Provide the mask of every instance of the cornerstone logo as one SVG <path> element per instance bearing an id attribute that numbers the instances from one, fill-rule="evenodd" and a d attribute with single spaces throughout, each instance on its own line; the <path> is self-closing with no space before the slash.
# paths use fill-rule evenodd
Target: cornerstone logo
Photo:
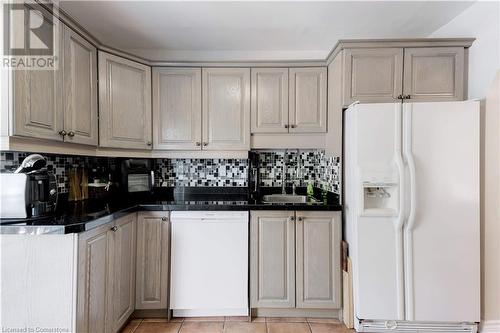
<path id="1" fill-rule="evenodd" d="M 2 67 L 17 70 L 28 70 L 32 69 L 41 70 L 56 70 L 58 65 L 59 37 L 59 23 L 57 18 L 52 14 L 56 8 L 50 3 L 45 3 L 43 7 L 39 4 L 33 1 L 12 1 L 7 2 L 2 1 L 3 35 Z"/>

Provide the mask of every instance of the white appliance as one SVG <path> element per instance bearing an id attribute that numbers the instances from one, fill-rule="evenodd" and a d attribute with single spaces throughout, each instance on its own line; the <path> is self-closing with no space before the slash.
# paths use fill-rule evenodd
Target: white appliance
<path id="1" fill-rule="evenodd" d="M 376 104 L 353 104 L 345 112 L 345 139 L 344 155 L 346 236 L 353 265 L 353 277 L 355 328 L 361 332 L 476 332 L 480 316 L 480 240 L 479 207 L 479 101 L 459 102 Z"/>
<path id="2" fill-rule="evenodd" d="M 171 215 L 171 272 L 170 307 L 173 311 L 173 315 L 177 317 L 206 316 L 245 316 L 249 314 L 248 288 L 248 211 L 174 211 Z"/>
<path id="3" fill-rule="evenodd" d="M 27 194 L 27 186 L 28 178 L 27 174 L 21 173 L 0 173 L 0 218 L 24 218 L 28 217 L 27 214 L 28 199 Z"/>

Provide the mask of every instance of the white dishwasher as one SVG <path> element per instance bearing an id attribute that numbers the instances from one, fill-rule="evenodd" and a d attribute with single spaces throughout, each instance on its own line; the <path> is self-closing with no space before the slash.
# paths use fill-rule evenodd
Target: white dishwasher
<path id="1" fill-rule="evenodd" d="M 177 317 L 206 316 L 245 316 L 249 314 L 248 291 L 248 227 L 249 213 L 240 211 L 173 211 L 171 215 L 171 268 L 170 307 L 173 311 L 173 315 Z"/>

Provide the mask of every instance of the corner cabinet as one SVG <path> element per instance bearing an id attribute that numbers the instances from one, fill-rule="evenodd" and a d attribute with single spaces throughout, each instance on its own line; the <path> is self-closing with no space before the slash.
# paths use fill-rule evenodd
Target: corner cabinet
<path id="1" fill-rule="evenodd" d="M 203 150 L 250 150 L 250 68 L 202 68 L 202 142 Z"/>
<path id="2" fill-rule="evenodd" d="M 343 54 L 344 59 L 343 86 L 343 106 L 347 106 L 356 101 L 367 103 L 388 102 L 397 102 L 401 100 L 407 100 L 411 102 L 454 101 L 464 100 L 466 96 L 465 82 L 466 70 L 465 55 L 466 49 L 462 47 L 425 47 L 381 48 L 362 48 L 344 49 Z"/>
<path id="3" fill-rule="evenodd" d="M 115 148 L 152 149 L 151 96 L 151 67 L 116 56 L 99 50 L 98 66 L 99 70 L 99 129 L 100 147 Z"/>
<path id="4" fill-rule="evenodd" d="M 153 149 L 160 149 L 183 150 L 197 150 L 201 149 L 201 119 L 202 115 L 201 106 L 201 68 L 153 68 Z"/>
<path id="5" fill-rule="evenodd" d="M 138 212 L 137 235 L 137 251 L 136 274 L 136 288 L 135 309 L 167 309 L 167 304 L 169 273 L 168 267 L 169 263 L 169 212 Z"/>
<path id="6" fill-rule="evenodd" d="M 340 276 L 341 217 L 340 212 L 290 211 L 251 211 L 251 242 L 250 291 L 252 308 L 291 308 L 314 309 L 339 309 L 341 305 L 340 298 Z"/>

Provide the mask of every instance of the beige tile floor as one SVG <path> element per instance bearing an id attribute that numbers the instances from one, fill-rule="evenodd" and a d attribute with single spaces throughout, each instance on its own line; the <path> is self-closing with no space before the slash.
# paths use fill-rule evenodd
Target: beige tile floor
<path id="1" fill-rule="evenodd" d="M 174 318 L 171 322 L 167 322 L 166 319 L 132 319 L 122 331 L 122 333 L 354 333 L 354 330 L 349 330 L 337 320 L 331 319 L 307 318 L 254 318 L 251 322 L 247 322 L 247 317 L 206 317 L 202 318 Z"/>

